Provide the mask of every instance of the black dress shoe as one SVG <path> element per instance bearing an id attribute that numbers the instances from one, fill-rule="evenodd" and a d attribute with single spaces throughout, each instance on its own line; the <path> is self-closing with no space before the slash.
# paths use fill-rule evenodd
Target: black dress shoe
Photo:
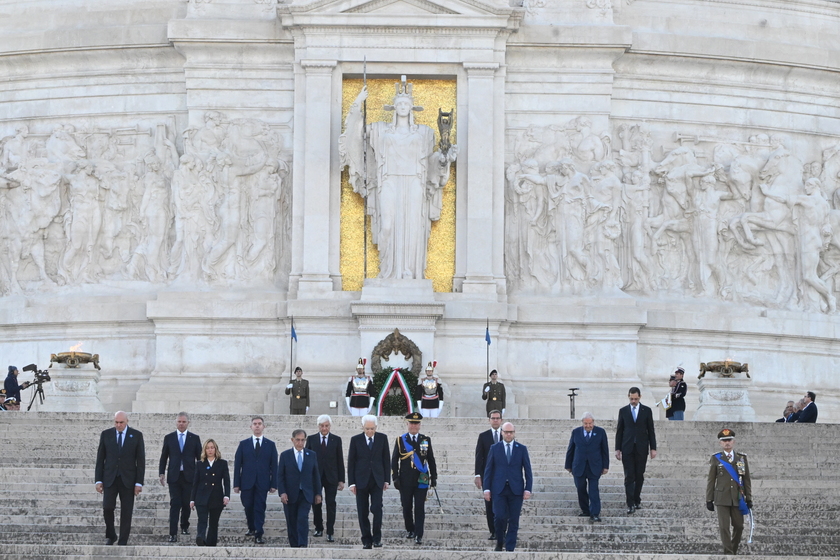
<path id="1" fill-rule="evenodd" d="M 628 514 L 633 514 L 635 510 L 635 506 L 628 506 L 627 511 Z"/>
<path id="2" fill-rule="evenodd" d="M 334 542 L 334 539 L 332 534 L 328 534 L 326 538 L 327 542 Z"/>
<path id="3" fill-rule="evenodd" d="M 489 536 L 488 540 L 496 540 L 496 536 L 495 533 L 491 533 L 490 538 Z"/>
<path id="4" fill-rule="evenodd" d="M 114 545 L 116 539 L 112 538 L 106 538 L 106 540 L 105 544 L 111 546 L 109 545 Z"/>
<path id="5" fill-rule="evenodd" d="M 120 546 L 127 546 L 127 542 L 117 542 L 117 545 Z"/>
<path id="6" fill-rule="evenodd" d="M 206 544 L 205 539 L 201 536 L 197 536 L 196 539 L 196 545 L 199 546 L 205 546 Z"/>
<path id="7" fill-rule="evenodd" d="M 641 503 L 636 503 L 634 506 L 635 509 L 641 509 L 642 507 Z"/>
<path id="8" fill-rule="evenodd" d="M 495 551 L 502 551 L 504 550 L 502 544 L 497 544 L 494 550 Z"/>
<path id="9" fill-rule="evenodd" d="M 182 529 L 181 532 L 182 535 L 188 535 L 190 534 L 188 529 Z"/>
<path id="10" fill-rule="evenodd" d="M 578 514 L 578 517 L 590 517 L 592 516 L 588 513 L 584 513 L 582 512 Z"/>
<path id="11" fill-rule="evenodd" d="M 414 532 L 412 531 L 408 531 L 405 537 L 410 539 L 415 537 L 416 536 Z"/>
<path id="12" fill-rule="evenodd" d="M 422 545 L 422 541 L 421 537 L 417 536 L 419 537 L 415 537 L 415 544 L 418 545 Z"/>
<path id="13" fill-rule="evenodd" d="M 370 543 L 366 543 L 363 545 L 363 549 L 370 549 L 372 548 L 372 544 Z"/>
<path id="14" fill-rule="evenodd" d="M 593 522 L 600 522 L 602 521 L 600 517 L 598 516 L 591 516 L 590 519 Z"/>
<path id="15" fill-rule="evenodd" d="M 265 544 L 266 541 L 264 540 L 262 536 L 258 536 L 256 537 L 255 538 L 255 544 Z"/>
<path id="16" fill-rule="evenodd" d="M 168 541 L 168 542 L 173 543 L 179 542 L 178 541 L 177 535 L 170 535 Z"/>
<path id="17" fill-rule="evenodd" d="M 244 536 L 249 537 L 255 536 L 255 531 L 253 530 L 249 530 L 246 534 L 246 535 Z"/>
<path id="18" fill-rule="evenodd" d="M 377 548 L 381 548 L 383 546 L 381 542 L 379 541 L 373 543 L 373 547 Z"/>
<path id="19" fill-rule="evenodd" d="M 313 536 L 316 537 L 322 537 L 324 533 L 323 532 L 322 530 L 318 531 L 315 531 Z"/>

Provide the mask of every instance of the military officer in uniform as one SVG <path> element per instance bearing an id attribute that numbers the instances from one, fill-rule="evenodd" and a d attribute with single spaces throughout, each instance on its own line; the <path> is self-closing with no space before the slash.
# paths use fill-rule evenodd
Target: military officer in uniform
<path id="1" fill-rule="evenodd" d="M 504 385 L 498 381 L 498 373 L 495 369 L 490 372 L 490 381 L 483 385 L 482 399 L 486 401 L 486 411 L 488 415 L 493 410 L 501 410 L 504 416 L 506 405 L 506 394 Z"/>
<path id="2" fill-rule="evenodd" d="M 718 438 L 723 451 L 711 456 L 706 493 L 706 506 L 709 511 L 717 510 L 720 534 L 725 554 L 737 554 L 744 526 L 744 515 L 752 511 L 751 477 L 746 454 L 733 451 L 735 434 L 730 428 L 719 431 Z M 730 524 L 732 528 L 730 535 Z"/>
<path id="3" fill-rule="evenodd" d="M 366 359 L 360 358 L 356 367 L 356 375 L 349 379 L 345 395 L 348 408 L 352 416 L 364 416 L 368 414 L 373 403 L 374 387 L 372 380 L 365 372 Z"/>
<path id="4" fill-rule="evenodd" d="M 308 380 L 302 378 L 303 374 L 302 368 L 296 366 L 295 373 L 295 380 L 286 385 L 285 394 L 290 396 L 290 415 L 303 415 L 307 414 L 310 406 L 309 393 L 309 385 Z"/>
<path id="5" fill-rule="evenodd" d="M 417 545 L 421 545 L 424 532 L 425 503 L 429 487 L 436 487 L 437 473 L 436 465 L 430 437 L 419 433 L 423 416 L 417 411 L 405 416 L 408 423 L 408 432 L 399 437 L 395 443 L 391 464 L 393 484 L 400 493 L 402 509 L 408 538 L 414 538 Z"/>
<path id="6" fill-rule="evenodd" d="M 428 417 L 434 418 L 439 417 L 443 407 L 444 397 L 442 386 L 439 378 L 435 373 L 435 369 L 437 362 L 429 362 L 425 371 L 426 376 L 418 380 L 418 385 L 415 391 L 415 399 L 417 402 L 417 407 Z"/>

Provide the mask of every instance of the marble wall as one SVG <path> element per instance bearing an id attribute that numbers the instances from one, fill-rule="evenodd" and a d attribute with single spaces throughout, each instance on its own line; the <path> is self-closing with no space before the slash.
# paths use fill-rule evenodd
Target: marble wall
<path id="1" fill-rule="evenodd" d="M 414 1 L 316 0 L 176 0 L 105 2 L 61 0 L 45 14 L 41 2 L 0 0 L 5 16 L 0 23 L 0 202 L 0 353 L 17 366 L 42 361 L 80 341 L 103 358 L 98 392 L 105 407 L 269 412 L 286 410 L 278 389 L 292 362 L 303 366 L 319 393 L 313 412 L 330 411 L 358 357 L 395 328 L 423 344 L 424 359 L 436 359 L 458 415 L 482 414 L 476 391 L 485 375 L 485 326 L 489 323 L 491 367 L 499 368 L 520 416 L 554 416 L 569 387 L 582 387 L 577 407 L 610 417 L 632 383 L 643 387 L 646 400 L 666 390 L 669 371 L 729 357 L 753 366 L 752 402 L 759 420 L 775 419 L 788 399 L 814 389 L 828 420 L 840 397 L 836 381 L 840 242 L 840 3 L 835 1 L 491 0 Z M 362 292 L 342 292 L 339 248 L 341 83 L 366 71 L 377 78 L 446 77 L 457 86 L 456 241 L 454 291 L 407 301 L 398 286 L 371 308 Z M 299 339 L 290 356 L 288 333 L 293 315 Z"/>

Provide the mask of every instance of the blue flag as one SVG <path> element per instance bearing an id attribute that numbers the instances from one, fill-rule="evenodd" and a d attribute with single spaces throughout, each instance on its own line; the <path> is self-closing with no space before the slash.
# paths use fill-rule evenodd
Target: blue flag
<path id="1" fill-rule="evenodd" d="M 485 339 L 487 343 L 488 347 L 491 343 L 491 338 L 489 332 L 489 327 L 487 327 L 486 330 Z"/>
<path id="2" fill-rule="evenodd" d="M 291 329 L 291 337 L 296 343 L 297 341 L 297 337 L 296 332 L 294 326 L 294 324 L 292 324 Z"/>

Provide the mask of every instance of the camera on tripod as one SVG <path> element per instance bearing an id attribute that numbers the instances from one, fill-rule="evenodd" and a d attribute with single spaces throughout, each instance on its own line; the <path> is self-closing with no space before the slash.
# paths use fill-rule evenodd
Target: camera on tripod
<path id="1" fill-rule="evenodd" d="M 36 397 L 40 397 L 40 403 L 43 404 L 45 399 L 43 388 L 43 384 L 52 380 L 48 370 L 39 370 L 36 364 L 30 364 L 22 368 L 24 372 L 33 372 L 34 377 L 33 381 L 29 382 L 29 386 L 36 386 L 30 402 L 27 411 L 31 409 Z"/>

